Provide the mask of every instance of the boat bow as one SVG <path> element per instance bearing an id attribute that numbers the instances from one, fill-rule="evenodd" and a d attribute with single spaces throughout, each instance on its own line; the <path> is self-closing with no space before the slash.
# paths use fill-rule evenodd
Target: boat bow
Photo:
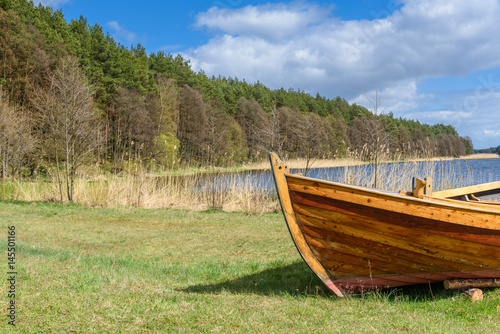
<path id="1" fill-rule="evenodd" d="M 320 261 L 316 258 L 311 249 L 306 241 L 298 223 L 293 209 L 285 174 L 289 173 L 289 171 L 285 164 L 281 161 L 275 153 L 270 153 L 270 159 L 272 168 L 272 172 L 282 210 L 284 216 L 290 233 L 297 249 L 302 258 L 314 273 L 322 280 L 325 285 L 339 297 L 343 297 L 344 295 L 340 288 L 333 283 L 335 278 L 324 268 Z"/>

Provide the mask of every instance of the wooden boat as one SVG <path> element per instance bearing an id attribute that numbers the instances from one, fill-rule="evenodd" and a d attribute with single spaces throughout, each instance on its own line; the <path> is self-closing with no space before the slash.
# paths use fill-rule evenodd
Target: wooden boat
<path id="1" fill-rule="evenodd" d="M 270 153 L 271 165 L 283 213 L 293 240 L 301 256 L 315 274 L 339 297 L 354 290 L 375 289 L 417 284 L 424 284 L 455 279 L 480 279 L 498 282 L 500 275 L 500 202 L 488 200 L 484 201 L 477 199 L 483 193 L 500 193 L 500 182 L 432 193 L 431 182 L 418 181 L 412 192 L 393 192 L 314 179 L 292 174 L 276 154 Z"/>

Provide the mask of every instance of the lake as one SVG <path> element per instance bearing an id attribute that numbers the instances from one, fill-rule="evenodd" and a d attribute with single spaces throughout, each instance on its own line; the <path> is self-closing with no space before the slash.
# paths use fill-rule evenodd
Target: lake
<path id="1" fill-rule="evenodd" d="M 500 181 L 500 159 L 472 159 L 466 160 L 458 159 L 447 161 L 426 161 L 382 164 L 377 167 L 377 188 L 397 191 L 402 190 L 410 191 L 413 175 L 424 179 L 428 176 L 433 176 L 434 191 L 489 182 Z M 225 173 L 217 175 L 206 175 L 200 183 L 200 188 L 220 190 L 237 189 L 258 190 L 274 192 L 275 188 L 270 169 L 269 170 L 232 173 Z M 314 168 L 310 169 L 307 176 L 335 182 L 369 186 L 374 186 L 374 165 L 363 165 L 359 166 L 324 168 Z M 291 173 L 305 173 L 300 169 L 292 169 Z"/>

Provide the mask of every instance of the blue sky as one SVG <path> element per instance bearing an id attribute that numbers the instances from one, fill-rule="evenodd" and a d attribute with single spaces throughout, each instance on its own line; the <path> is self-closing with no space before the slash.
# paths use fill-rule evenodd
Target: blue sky
<path id="1" fill-rule="evenodd" d="M 98 23 L 119 42 L 127 46 L 140 43 L 150 52 L 179 53 L 191 61 L 194 70 L 203 70 L 209 75 L 238 77 L 252 83 L 258 80 L 270 88 L 290 87 L 332 98 L 340 96 L 351 102 L 372 108 L 368 99 L 378 93 L 386 112 L 391 112 L 397 117 L 416 119 L 423 123 L 442 123 L 454 125 L 461 136 L 471 136 L 476 149 L 500 145 L 500 18 L 500 0 L 430 0 L 280 1 L 218 0 L 196 1 L 145 1 L 45 0 L 39 2 L 62 10 L 68 21 L 81 15 L 87 18 L 90 24 Z"/>

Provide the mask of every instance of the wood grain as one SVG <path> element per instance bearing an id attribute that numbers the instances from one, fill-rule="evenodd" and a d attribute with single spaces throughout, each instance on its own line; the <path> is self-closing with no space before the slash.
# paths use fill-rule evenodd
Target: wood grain
<path id="1" fill-rule="evenodd" d="M 453 279 L 480 279 L 500 277 L 500 206 L 467 202 L 429 196 L 417 191 L 418 198 L 409 193 L 402 192 L 398 193 L 323 181 L 290 174 L 284 165 L 275 155 L 271 154 L 271 163 L 284 216 L 295 244 L 303 259 L 325 284 L 340 297 L 348 290 L 387 287 L 443 281 Z M 493 185 L 489 185 L 478 189 L 490 189 Z M 430 185 L 422 183 L 422 188 Z"/>

